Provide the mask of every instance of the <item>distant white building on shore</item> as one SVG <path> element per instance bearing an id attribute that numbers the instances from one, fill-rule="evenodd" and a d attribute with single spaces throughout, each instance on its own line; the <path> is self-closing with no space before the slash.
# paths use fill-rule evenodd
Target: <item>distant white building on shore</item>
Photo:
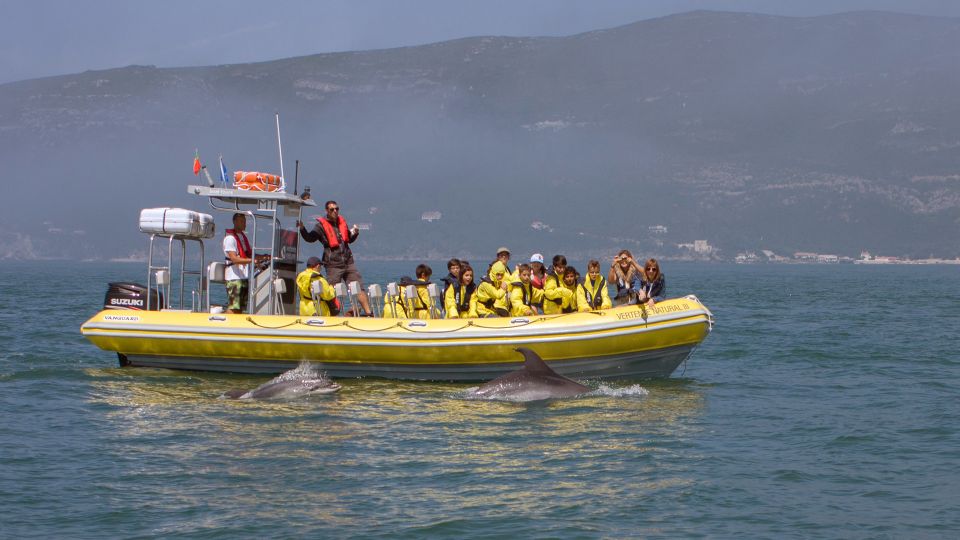
<path id="1" fill-rule="evenodd" d="M 372 230 L 373 226 L 373 224 L 368 222 L 365 222 L 361 223 L 356 223 L 357 226 L 359 230 L 368 230 L 366 231 Z"/>
<path id="2" fill-rule="evenodd" d="M 751 251 L 737 253 L 735 257 L 735 262 L 740 264 L 749 263 L 754 263 L 760 261 L 760 259 L 755 253 Z"/>
<path id="3" fill-rule="evenodd" d="M 715 249 L 708 242 L 707 240 L 695 240 L 694 243 L 694 248 L 693 248 L 696 253 L 707 254 L 711 253 Z"/>
<path id="4" fill-rule="evenodd" d="M 796 260 L 821 263 L 837 263 L 840 261 L 840 257 L 833 254 L 823 254 L 812 252 L 795 252 L 793 256 Z"/>
<path id="5" fill-rule="evenodd" d="M 668 228 L 666 226 L 657 224 L 659 225 L 653 225 L 648 227 L 648 231 L 652 234 L 665 234 L 668 232 Z"/>
<path id="6" fill-rule="evenodd" d="M 763 254 L 769 261 L 774 262 L 784 262 L 788 261 L 788 257 L 781 256 L 770 250 L 760 250 Z"/>
<path id="7" fill-rule="evenodd" d="M 424 221 L 431 222 L 442 219 L 442 213 L 439 211 L 426 211 L 421 214 L 421 220 Z"/>
<path id="8" fill-rule="evenodd" d="M 766 250 L 764 249 L 758 254 L 752 251 L 747 251 L 738 253 L 735 258 L 735 262 L 740 263 L 774 262 L 779 263 L 790 261 L 787 257 L 781 256 L 770 250 Z"/>
<path id="9" fill-rule="evenodd" d="M 676 246 L 680 249 L 685 249 L 701 255 L 708 255 L 714 253 L 717 249 L 706 240 L 694 240 L 694 243 L 681 243 Z"/>

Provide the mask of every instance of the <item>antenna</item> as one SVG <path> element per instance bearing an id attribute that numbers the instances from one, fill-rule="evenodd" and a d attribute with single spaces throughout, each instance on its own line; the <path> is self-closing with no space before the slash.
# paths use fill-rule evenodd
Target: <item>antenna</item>
<path id="1" fill-rule="evenodd" d="M 295 160 L 295 181 L 293 195 L 297 195 L 297 189 L 299 173 L 300 164 L 299 160 Z"/>
<path id="2" fill-rule="evenodd" d="M 280 174 L 281 178 L 284 178 L 283 160 L 282 153 L 282 148 L 280 132 L 279 112 L 275 112 L 276 121 L 277 135 L 278 145 L 280 164 Z"/>

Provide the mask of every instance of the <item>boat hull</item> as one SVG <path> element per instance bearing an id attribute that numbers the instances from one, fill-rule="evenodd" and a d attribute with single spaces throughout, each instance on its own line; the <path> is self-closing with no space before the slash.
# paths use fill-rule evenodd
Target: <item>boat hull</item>
<path id="1" fill-rule="evenodd" d="M 407 380 L 484 381 L 520 368 L 523 359 L 514 351 L 518 347 L 532 348 L 558 373 L 573 377 L 598 379 L 668 377 L 709 333 L 713 316 L 695 297 L 667 300 L 653 308 L 626 306 L 603 311 L 523 318 L 418 321 L 362 318 L 222 315 L 195 313 L 101 311 L 82 326 L 81 333 L 102 349 L 119 353 L 123 365 L 243 373 L 275 373 L 291 369 L 304 360 L 312 362 L 333 377 L 379 377 Z"/>
<path id="2" fill-rule="evenodd" d="M 443 381 L 484 381 L 493 379 L 522 367 L 523 362 L 508 362 L 493 364 L 464 363 L 460 364 L 381 364 L 372 362 L 354 363 L 330 362 L 313 362 L 317 367 L 332 377 L 341 378 L 376 377 L 404 380 Z M 616 355 L 608 357 L 550 361 L 549 365 L 557 372 L 570 377 L 606 379 L 631 378 L 668 378 L 676 369 L 693 352 L 694 346 L 680 346 L 625 355 Z M 295 368 L 298 361 L 268 360 L 240 360 L 227 358 L 193 357 L 177 357 L 124 355 L 124 363 L 128 366 L 237 373 L 275 373 Z"/>

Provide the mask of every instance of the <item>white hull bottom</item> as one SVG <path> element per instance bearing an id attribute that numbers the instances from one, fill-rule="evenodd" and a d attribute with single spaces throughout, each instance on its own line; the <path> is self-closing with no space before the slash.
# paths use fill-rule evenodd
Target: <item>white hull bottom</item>
<path id="1" fill-rule="evenodd" d="M 606 379 L 661 378 L 669 377 L 693 352 L 695 345 L 679 346 L 605 357 L 551 361 L 547 362 L 555 371 L 569 377 L 581 379 Z M 489 364 L 404 364 L 350 363 L 313 362 L 313 364 L 333 378 L 376 377 L 401 380 L 443 381 L 487 381 L 521 368 L 523 364 L 521 355 L 517 354 L 518 362 Z M 300 362 L 272 360 L 266 361 L 220 358 L 120 355 L 121 364 L 130 366 L 238 373 L 255 373 L 274 374 L 295 368 Z"/>

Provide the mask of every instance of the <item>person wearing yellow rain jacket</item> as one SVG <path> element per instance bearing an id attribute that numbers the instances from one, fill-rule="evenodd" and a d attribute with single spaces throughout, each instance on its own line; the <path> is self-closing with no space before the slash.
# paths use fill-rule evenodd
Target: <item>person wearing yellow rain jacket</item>
<path id="1" fill-rule="evenodd" d="M 417 280 L 412 280 L 408 277 L 403 277 L 398 284 L 400 288 L 400 298 L 393 299 L 384 305 L 384 317 L 408 318 L 417 319 L 431 319 L 432 301 L 427 288 L 430 283 L 429 279 L 432 274 L 432 270 L 427 264 L 419 264 L 416 269 Z M 411 285 L 415 286 L 416 294 L 415 298 L 407 299 L 404 294 L 405 288 Z"/>
<path id="2" fill-rule="evenodd" d="M 398 296 L 391 296 L 388 292 L 384 297 L 383 318 L 391 318 L 408 319 L 406 303 L 404 299 L 405 289 L 404 283 L 412 282 L 409 277 L 404 277 L 397 283 L 398 289 Z"/>
<path id="3" fill-rule="evenodd" d="M 444 303 L 446 314 L 446 318 L 474 318 L 478 316 L 477 311 L 477 303 L 476 286 L 473 282 L 473 277 L 474 273 L 472 267 L 461 264 L 459 275 L 459 280 L 450 284 L 444 295 Z"/>
<path id="4" fill-rule="evenodd" d="M 320 272 L 321 260 L 317 257 L 310 257 L 307 261 L 307 267 L 297 276 L 296 281 L 300 298 L 299 307 L 300 316 L 327 316 L 339 314 L 339 308 L 336 304 L 336 294 L 334 289 L 326 280 Z M 319 281 L 321 285 L 319 308 L 315 303 L 312 295 L 311 286 L 314 281 Z M 330 305 L 335 307 L 336 313 L 332 313 Z"/>
<path id="5" fill-rule="evenodd" d="M 499 260 L 492 264 L 490 274 L 494 278 L 485 277 L 478 286 L 476 294 L 477 298 L 477 313 L 479 317 L 486 317 L 509 316 L 509 308 L 508 283 L 505 279 L 506 271 L 505 265 Z"/>
<path id="6" fill-rule="evenodd" d="M 545 314 L 554 314 L 563 313 L 563 305 L 569 306 L 572 296 L 575 303 L 575 288 L 571 289 L 564 286 L 564 274 L 567 268 L 567 259 L 562 255 L 556 255 L 553 259 L 553 267 L 551 272 L 546 275 L 543 288 L 544 300 L 543 305 Z"/>
<path id="7" fill-rule="evenodd" d="M 511 307 L 511 316 L 517 317 L 537 315 L 538 313 L 537 305 L 543 303 L 543 291 L 533 286 L 531 279 L 532 268 L 527 264 L 522 264 L 518 266 L 517 272 L 519 276 L 519 281 L 514 282 L 510 291 Z"/>
<path id="8" fill-rule="evenodd" d="M 579 272 L 573 266 L 567 266 L 564 272 L 563 279 L 563 288 L 570 292 L 569 296 L 565 296 L 561 306 L 561 313 L 573 313 L 578 311 L 578 305 L 576 292 L 580 278 Z"/>
<path id="9" fill-rule="evenodd" d="M 494 280 L 493 269 L 494 264 L 498 262 L 502 263 L 504 270 L 504 279 L 507 283 L 507 306 L 509 311 L 509 296 L 514 282 L 519 281 L 519 271 L 517 266 L 512 272 L 509 266 L 509 261 L 512 255 L 508 247 L 499 247 L 497 251 L 496 259 L 488 266 L 487 278 L 492 281 Z"/>
<path id="10" fill-rule="evenodd" d="M 612 304 L 607 287 L 607 283 L 604 277 L 600 273 L 600 263 L 596 260 L 592 260 L 588 262 L 587 273 L 582 282 L 577 287 L 577 304 L 579 311 L 587 311 L 612 308 Z"/>
<path id="11" fill-rule="evenodd" d="M 493 265 L 497 262 L 502 263 L 507 281 L 516 281 L 510 277 L 517 278 L 516 271 L 515 269 L 512 273 L 509 267 L 509 261 L 511 257 L 511 251 L 506 247 L 499 247 L 497 251 L 496 259 L 489 265 L 487 277 L 491 280 L 493 280 Z"/>
<path id="12" fill-rule="evenodd" d="M 417 282 L 415 284 L 417 296 L 408 300 L 408 308 L 407 312 L 412 314 L 412 318 L 421 319 L 430 319 L 433 305 L 428 289 L 431 282 L 429 281 L 432 274 L 432 269 L 427 264 L 419 264 L 416 269 Z"/>

